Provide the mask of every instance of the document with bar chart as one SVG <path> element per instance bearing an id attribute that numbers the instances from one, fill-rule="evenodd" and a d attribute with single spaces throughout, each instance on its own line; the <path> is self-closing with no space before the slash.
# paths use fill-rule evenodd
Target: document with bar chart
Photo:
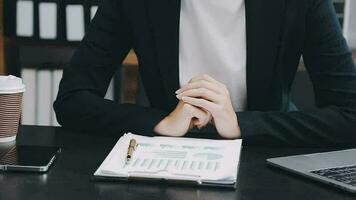
<path id="1" fill-rule="evenodd" d="M 154 179 L 179 182 L 192 183 L 200 185 L 217 186 L 232 187 L 236 187 L 236 182 L 238 170 L 241 147 L 241 140 L 218 140 L 168 137 L 147 137 L 128 133 L 121 137 L 104 161 L 94 174 L 94 177 L 123 180 L 148 179 Z M 131 139 L 137 140 L 137 146 L 129 162 L 126 158 L 129 144 Z"/>

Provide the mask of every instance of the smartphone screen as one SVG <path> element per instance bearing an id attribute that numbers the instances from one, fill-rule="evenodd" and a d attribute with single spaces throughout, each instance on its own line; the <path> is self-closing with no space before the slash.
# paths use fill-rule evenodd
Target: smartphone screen
<path id="1" fill-rule="evenodd" d="M 56 155 L 60 150 L 60 148 L 58 147 L 33 146 L 32 146 L 15 146 L 10 150 L 1 158 L 0 159 L 0 165 L 15 166 L 32 166 L 36 167 L 36 166 L 40 167 L 49 165 L 50 163 Z"/>

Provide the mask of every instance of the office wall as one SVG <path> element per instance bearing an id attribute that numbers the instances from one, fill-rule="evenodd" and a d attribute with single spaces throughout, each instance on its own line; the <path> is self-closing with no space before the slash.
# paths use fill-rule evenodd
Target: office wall
<path id="1" fill-rule="evenodd" d="M 345 5 L 345 10 L 344 29 L 344 34 L 347 39 L 349 45 L 352 49 L 356 49 L 356 0 L 346 0 Z"/>

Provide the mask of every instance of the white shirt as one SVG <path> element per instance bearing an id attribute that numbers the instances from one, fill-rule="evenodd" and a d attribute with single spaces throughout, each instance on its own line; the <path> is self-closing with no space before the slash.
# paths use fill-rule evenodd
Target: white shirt
<path id="1" fill-rule="evenodd" d="M 236 111 L 243 111 L 247 109 L 246 65 L 246 26 L 245 7 L 244 0 L 181 0 L 180 27 L 179 50 L 179 69 L 180 85 L 182 86 L 188 83 L 191 78 L 198 75 L 207 74 L 226 85 L 230 93 L 233 106 Z"/>

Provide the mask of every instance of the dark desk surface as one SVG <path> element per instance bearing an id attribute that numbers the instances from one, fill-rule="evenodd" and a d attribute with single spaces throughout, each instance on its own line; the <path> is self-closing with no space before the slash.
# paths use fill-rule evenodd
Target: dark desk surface
<path id="1" fill-rule="evenodd" d="M 202 199 L 216 200 L 259 199 L 309 199 L 313 200 L 320 199 L 324 200 L 349 199 L 355 199 L 356 195 L 352 195 L 312 181 L 270 167 L 266 165 L 265 159 L 270 157 L 323 151 L 327 149 L 276 148 L 243 147 L 238 180 L 238 186 L 236 190 L 200 187 L 193 187 L 142 182 L 115 182 L 117 183 L 91 181 L 91 176 L 109 152 L 118 138 L 90 136 L 67 132 L 59 128 L 23 126 L 20 130 L 17 143 L 31 145 L 38 144 L 47 146 L 60 145 L 63 151 L 54 165 L 47 174 L 0 173 L 0 200 L 25 199 L 59 199 L 63 200 L 76 199 L 116 199 L 147 199 L 158 200 L 173 199 L 177 200 Z M 2 145 L 0 150 L 8 147 Z"/>

